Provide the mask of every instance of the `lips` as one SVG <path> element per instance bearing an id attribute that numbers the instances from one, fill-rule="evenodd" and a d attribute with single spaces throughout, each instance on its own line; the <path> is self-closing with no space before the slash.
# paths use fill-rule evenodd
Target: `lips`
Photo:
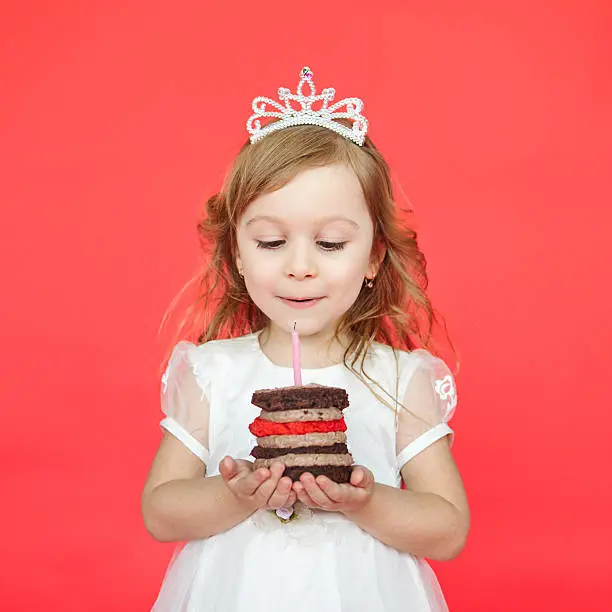
<path id="1" fill-rule="evenodd" d="M 308 308 L 317 304 L 322 299 L 324 299 L 320 297 L 316 298 L 288 298 L 280 297 L 279 299 L 285 304 L 290 307 L 296 309 L 301 309 Z"/>
<path id="2" fill-rule="evenodd" d="M 281 297 L 281 299 L 292 301 L 294 301 L 301 302 L 314 300 L 321 299 L 320 297 Z"/>

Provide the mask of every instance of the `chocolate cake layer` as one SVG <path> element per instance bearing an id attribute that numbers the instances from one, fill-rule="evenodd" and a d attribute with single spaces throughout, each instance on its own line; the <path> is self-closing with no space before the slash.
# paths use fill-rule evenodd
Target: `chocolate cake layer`
<path id="1" fill-rule="evenodd" d="M 350 454 L 300 454 L 288 453 L 280 457 L 272 459 L 256 459 L 254 462 L 254 470 L 263 467 L 269 468 L 275 461 L 280 461 L 288 467 L 294 467 L 298 466 L 303 467 L 344 466 L 351 466 L 354 460 Z"/>
<path id="2" fill-rule="evenodd" d="M 348 395 L 345 389 L 312 384 L 314 385 L 298 386 L 259 390 L 253 393 L 251 403 L 256 406 L 267 411 L 279 411 L 294 410 L 300 408 L 336 408 L 342 410 L 349 406 Z"/>
<path id="3" fill-rule="evenodd" d="M 260 419 L 278 423 L 299 422 L 340 420 L 343 417 L 342 410 L 334 408 L 311 408 L 309 409 L 302 409 L 282 411 L 271 411 L 261 410 Z"/>
<path id="4" fill-rule="evenodd" d="M 349 483 L 352 470 L 352 466 L 344 466 L 340 467 L 336 466 L 324 466 L 322 467 L 290 467 L 286 468 L 283 475 L 288 477 L 293 481 L 297 481 L 303 473 L 310 473 L 316 477 L 320 475 L 323 475 L 338 483 Z"/>
<path id="5" fill-rule="evenodd" d="M 257 459 L 271 459 L 286 455 L 290 452 L 294 454 L 344 454 L 348 453 L 347 445 L 343 443 L 338 443 L 328 446 L 311 446 L 303 447 L 281 448 L 264 448 L 260 446 L 255 446 L 250 454 Z"/>
<path id="6" fill-rule="evenodd" d="M 297 447 L 302 447 L 320 445 L 331 445 L 337 443 L 346 443 L 346 432 L 336 431 L 338 432 L 301 434 L 291 435 L 274 435 L 256 438 L 259 446 L 266 448 L 281 448 L 285 449 Z"/>

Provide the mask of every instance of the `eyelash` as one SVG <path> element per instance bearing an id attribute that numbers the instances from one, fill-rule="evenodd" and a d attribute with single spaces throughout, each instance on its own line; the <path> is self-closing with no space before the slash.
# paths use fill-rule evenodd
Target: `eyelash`
<path id="1" fill-rule="evenodd" d="M 334 242 L 320 241 L 316 243 L 325 251 L 330 252 L 343 250 L 345 248 L 346 242 Z M 286 241 L 282 240 L 275 241 L 266 242 L 262 241 L 257 241 L 257 248 L 269 250 L 276 250 L 282 246 Z"/>

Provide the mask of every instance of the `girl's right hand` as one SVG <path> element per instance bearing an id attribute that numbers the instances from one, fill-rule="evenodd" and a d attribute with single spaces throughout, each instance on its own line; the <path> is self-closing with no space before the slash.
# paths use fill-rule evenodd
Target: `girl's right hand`
<path id="1" fill-rule="evenodd" d="M 236 497 L 247 506 L 254 510 L 262 508 L 267 509 L 275 509 L 292 506 L 296 501 L 296 493 L 292 489 L 292 482 L 290 478 L 282 476 L 285 466 L 279 462 L 273 463 L 269 469 L 261 468 L 254 470 L 251 462 L 226 456 L 219 464 L 219 470 L 224 482 Z"/>

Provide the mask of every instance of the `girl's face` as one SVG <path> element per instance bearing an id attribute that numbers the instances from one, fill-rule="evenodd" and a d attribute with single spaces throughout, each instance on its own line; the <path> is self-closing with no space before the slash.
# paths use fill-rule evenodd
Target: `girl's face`
<path id="1" fill-rule="evenodd" d="M 366 277 L 372 278 L 377 270 L 371 261 L 373 238 L 373 225 L 358 179 L 349 167 L 339 164 L 305 170 L 281 189 L 258 197 L 250 204 L 241 218 L 237 228 L 238 268 L 243 273 L 246 286 L 251 298 L 273 324 L 288 332 L 294 320 L 301 335 L 321 335 L 327 337 L 333 333 L 339 320 L 355 301 Z"/>

